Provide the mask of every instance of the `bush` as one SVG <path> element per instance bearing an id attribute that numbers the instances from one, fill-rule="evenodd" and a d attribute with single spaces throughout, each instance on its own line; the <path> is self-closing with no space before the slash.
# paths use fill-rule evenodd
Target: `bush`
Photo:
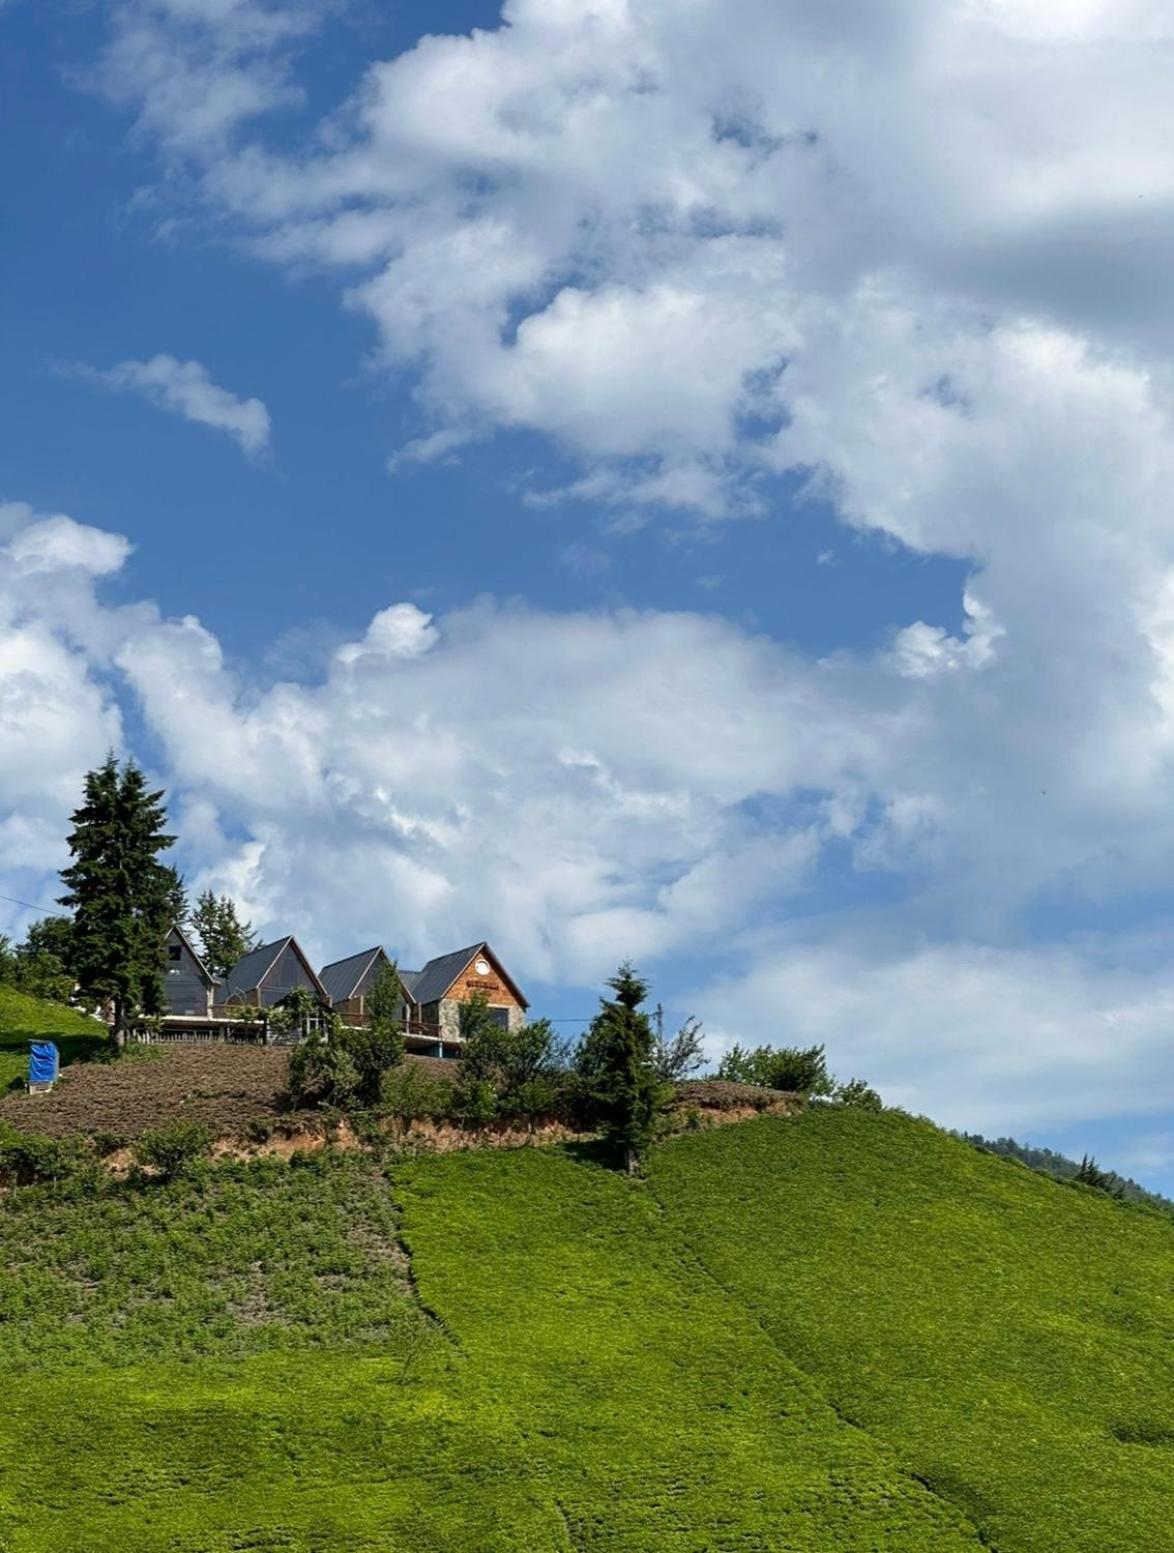
<path id="1" fill-rule="evenodd" d="M 879 1111 L 884 1109 L 883 1102 L 878 1092 L 872 1088 L 863 1079 L 853 1079 L 836 1086 L 832 1096 L 835 1103 L 864 1110 Z"/>
<path id="2" fill-rule="evenodd" d="M 803 1093 L 815 1097 L 827 1097 L 834 1092 L 835 1083 L 828 1072 L 823 1044 L 804 1049 L 784 1047 L 776 1049 L 768 1045 L 746 1051 L 736 1045 L 722 1059 L 717 1073 L 720 1079 L 757 1085 L 784 1091 Z"/>
<path id="3" fill-rule="evenodd" d="M 75 1142 L 22 1132 L 0 1121 L 0 1180 L 6 1184 L 25 1185 L 40 1181 L 61 1180 L 76 1173 L 84 1162 L 82 1151 Z"/>
<path id="4" fill-rule="evenodd" d="M 194 1164 L 205 1152 L 212 1140 L 212 1135 L 208 1130 L 194 1123 L 178 1121 L 144 1132 L 134 1143 L 132 1151 L 137 1164 L 152 1171 L 160 1180 L 170 1180 L 188 1172 Z"/>
<path id="5" fill-rule="evenodd" d="M 381 1090 L 381 1109 L 405 1131 L 416 1120 L 442 1121 L 451 1113 L 453 1105 L 453 1089 L 451 1083 L 433 1077 L 422 1064 L 401 1062 L 383 1075 Z"/>

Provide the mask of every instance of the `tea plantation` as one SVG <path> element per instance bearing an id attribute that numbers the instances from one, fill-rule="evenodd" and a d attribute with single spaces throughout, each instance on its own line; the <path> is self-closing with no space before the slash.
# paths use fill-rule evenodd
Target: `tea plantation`
<path id="1" fill-rule="evenodd" d="M 659 1148 L 644 1183 L 605 1170 L 587 1150 L 486 1150 L 389 1162 L 327 1154 L 210 1168 L 166 1185 L 81 1178 L 0 1195 L 0 1548 L 5 1553 L 654 1553 L 1072 1553 L 1160 1553 L 1172 1547 L 1174 1225 L 1037 1176 L 902 1117 L 827 1109 L 685 1135 Z"/>

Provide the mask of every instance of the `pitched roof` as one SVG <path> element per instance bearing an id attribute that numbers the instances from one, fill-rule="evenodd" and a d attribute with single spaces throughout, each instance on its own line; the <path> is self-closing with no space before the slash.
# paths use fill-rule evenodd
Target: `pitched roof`
<path id="1" fill-rule="evenodd" d="M 376 946 L 323 967 L 319 973 L 319 977 L 332 1002 L 344 1001 L 357 993 L 372 966 L 380 955 L 387 959 L 383 946 Z"/>
<path id="2" fill-rule="evenodd" d="M 502 976 L 524 1008 L 529 1002 L 505 970 L 487 943 L 482 941 L 468 947 L 430 960 L 420 973 L 400 973 L 402 981 L 411 976 L 413 983 L 408 989 L 415 1001 L 421 1005 L 441 999 L 478 953 L 484 952 L 494 961 Z"/>
<path id="3" fill-rule="evenodd" d="M 201 956 L 196 950 L 190 938 L 178 922 L 172 924 L 169 934 L 174 933 L 181 941 L 184 946 L 195 961 L 201 974 L 210 987 L 220 985 L 220 979 L 212 974 L 207 968 Z"/>
<path id="4" fill-rule="evenodd" d="M 410 999 L 415 1002 L 419 1002 L 416 990 L 422 973 L 418 971 L 411 971 L 396 968 L 402 986 Z"/>
<path id="5" fill-rule="evenodd" d="M 329 996 L 294 936 L 287 935 L 280 939 L 259 947 L 242 957 L 230 971 L 225 980 L 226 997 L 239 992 L 248 992 L 259 987 L 274 964 L 287 947 L 292 947 L 314 985 L 324 998 Z"/>

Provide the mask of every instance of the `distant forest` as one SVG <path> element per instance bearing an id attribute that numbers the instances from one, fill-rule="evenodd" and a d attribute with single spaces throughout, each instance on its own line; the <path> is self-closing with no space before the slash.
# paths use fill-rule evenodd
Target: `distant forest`
<path id="1" fill-rule="evenodd" d="M 1004 1157 L 1018 1160 L 1031 1168 L 1060 1180 L 1072 1181 L 1081 1176 L 1082 1164 L 1050 1149 L 1020 1143 L 1007 1137 L 990 1140 L 977 1133 L 956 1132 L 956 1136 L 978 1148 Z M 1111 1170 L 1103 1171 L 1111 1191 L 1124 1202 L 1143 1203 L 1174 1215 L 1174 1201 L 1143 1187 L 1138 1183 Z"/>

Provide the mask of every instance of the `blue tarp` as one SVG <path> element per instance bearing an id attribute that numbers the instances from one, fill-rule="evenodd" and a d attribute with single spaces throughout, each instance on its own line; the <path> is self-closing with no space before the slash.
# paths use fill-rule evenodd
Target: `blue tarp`
<path id="1" fill-rule="evenodd" d="M 53 1083 L 58 1076 L 59 1062 L 59 1054 L 56 1045 L 50 1042 L 32 1042 L 30 1048 L 29 1083 Z"/>

